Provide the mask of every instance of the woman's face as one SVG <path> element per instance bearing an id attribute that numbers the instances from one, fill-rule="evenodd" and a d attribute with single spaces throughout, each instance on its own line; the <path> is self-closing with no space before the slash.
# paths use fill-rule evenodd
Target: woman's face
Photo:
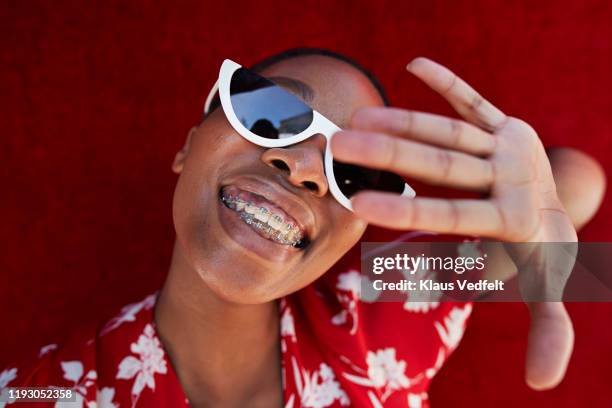
<path id="1" fill-rule="evenodd" d="M 266 302 L 296 291 L 317 279 L 357 242 L 366 228 L 366 223 L 341 206 L 330 194 L 324 172 L 323 157 L 325 137 L 316 135 L 298 144 L 282 148 L 267 149 L 250 143 L 233 130 L 220 107 L 214 111 L 197 127 L 192 129 L 185 146 L 177 155 L 173 167 L 174 171 L 180 174 L 174 195 L 173 216 L 177 239 L 177 249 L 204 282 L 215 294 L 229 301 L 252 304 Z M 354 111 L 360 107 L 382 105 L 382 100 L 374 87 L 364 75 L 348 64 L 324 56 L 305 56 L 282 61 L 264 70 L 261 74 L 287 86 L 288 91 L 298 94 L 285 78 L 302 81 L 312 90 L 308 104 L 342 128 L 346 127 Z M 245 222 L 248 213 L 252 218 L 259 219 L 260 227 Z M 301 234 L 306 245 L 292 246 Z"/>

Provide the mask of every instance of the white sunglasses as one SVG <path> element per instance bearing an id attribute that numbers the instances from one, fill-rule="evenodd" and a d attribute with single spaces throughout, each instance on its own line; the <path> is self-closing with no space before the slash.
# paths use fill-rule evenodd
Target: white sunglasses
<path id="1" fill-rule="evenodd" d="M 397 174 L 334 161 L 330 146 L 332 135 L 342 129 L 308 105 L 298 97 L 284 88 L 226 58 L 221 67 L 218 80 L 207 97 L 203 113 L 208 114 L 218 91 L 221 106 L 227 119 L 238 134 L 258 146 L 269 148 L 280 148 L 295 144 L 317 134 L 321 134 L 327 139 L 324 158 L 325 172 L 330 191 L 335 199 L 348 210 L 352 210 L 350 197 L 359 191 L 372 190 L 397 193 L 403 196 L 414 197 L 416 192 Z"/>

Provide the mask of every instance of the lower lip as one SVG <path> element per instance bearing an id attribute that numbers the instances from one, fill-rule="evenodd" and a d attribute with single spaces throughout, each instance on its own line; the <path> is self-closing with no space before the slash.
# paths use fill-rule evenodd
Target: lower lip
<path id="1" fill-rule="evenodd" d="M 285 245 L 274 242 L 264 238 L 256 232 L 241 219 L 238 213 L 226 207 L 221 200 L 218 200 L 218 212 L 221 225 L 230 238 L 246 249 L 264 259 L 275 262 L 285 262 L 290 258 L 300 254 L 300 249 L 289 245 Z"/>

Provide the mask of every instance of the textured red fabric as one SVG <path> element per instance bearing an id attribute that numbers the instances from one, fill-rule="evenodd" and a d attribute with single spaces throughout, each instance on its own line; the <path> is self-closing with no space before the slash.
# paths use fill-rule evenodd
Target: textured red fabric
<path id="1" fill-rule="evenodd" d="M 378 75 L 395 105 L 450 114 L 451 110 L 402 69 L 413 56 L 425 55 L 451 67 L 506 112 L 525 119 L 535 127 L 547 145 L 575 146 L 598 158 L 606 166 L 612 158 L 612 127 L 609 116 L 612 106 L 612 8 L 605 1 L 471 2 L 372 2 L 360 1 L 312 2 L 169 2 L 152 7 L 146 1 L 83 3 L 64 1 L 4 1 L 0 9 L 0 179 L 4 188 L 0 201 L 3 220 L 0 229 L 0 316 L 5 328 L 0 345 L 0 365 L 45 343 L 61 341 L 69 331 L 94 315 L 101 316 L 160 287 L 170 258 L 172 241 L 171 200 L 175 179 L 169 167 L 190 126 L 199 118 L 202 104 L 223 58 L 228 57 L 247 65 L 272 52 L 299 45 L 330 47 L 356 58 Z M 463 343 L 435 379 L 431 395 L 432 406 L 609 406 L 612 329 L 612 305 L 580 304 L 568 305 L 576 327 L 576 348 L 566 379 L 556 390 L 540 393 L 529 391 L 522 379 L 528 319 L 525 307 L 519 304 L 477 305 Z M 610 241 L 612 203 L 609 193 L 599 214 L 581 233 L 582 240 Z"/>

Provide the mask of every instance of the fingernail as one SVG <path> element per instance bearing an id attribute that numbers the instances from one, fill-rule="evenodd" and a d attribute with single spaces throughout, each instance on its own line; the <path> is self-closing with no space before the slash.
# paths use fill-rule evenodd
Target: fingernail
<path id="1" fill-rule="evenodd" d="M 414 67 L 417 60 L 422 59 L 425 57 L 418 56 L 414 58 L 407 64 L 406 69 L 408 70 L 412 70 Z"/>

